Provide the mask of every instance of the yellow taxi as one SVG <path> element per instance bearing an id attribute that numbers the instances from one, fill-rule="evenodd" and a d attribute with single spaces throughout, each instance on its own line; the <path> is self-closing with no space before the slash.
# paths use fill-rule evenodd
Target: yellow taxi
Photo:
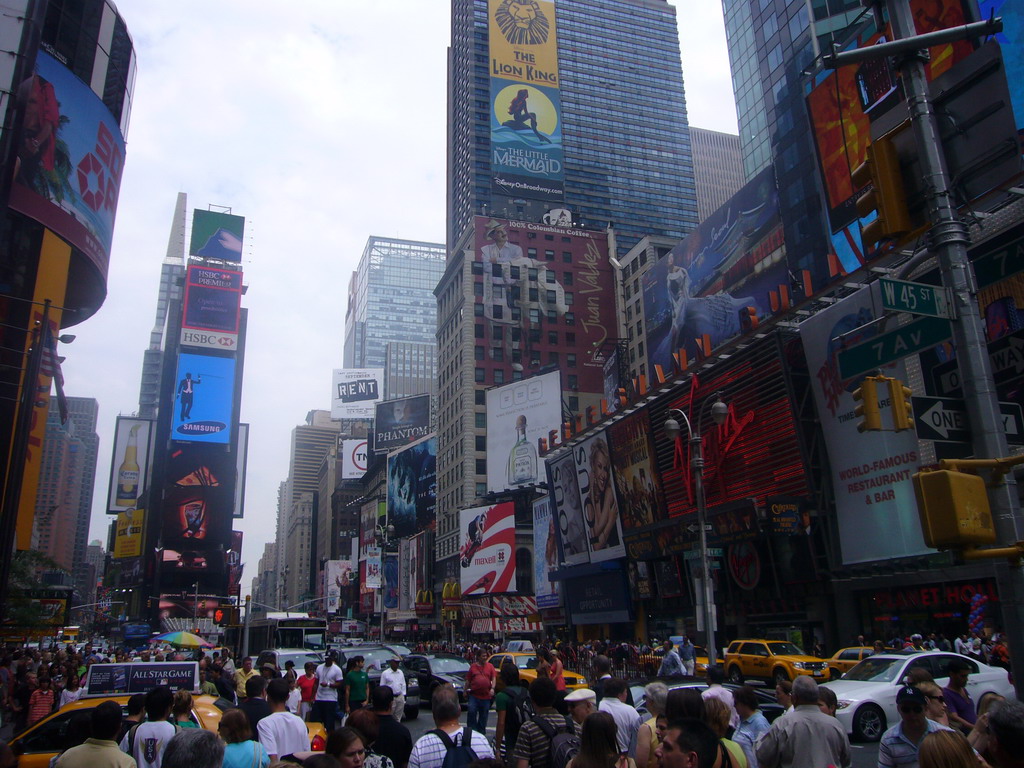
<path id="1" fill-rule="evenodd" d="M 646 677 L 656 677 L 662 662 L 662 654 L 651 652 L 637 656 L 642 675 Z M 708 664 L 707 650 L 700 646 L 694 646 L 695 653 L 694 668 L 694 677 L 702 678 L 706 676 Z M 723 666 L 723 659 L 718 657 L 718 666 Z M 680 647 L 676 646 L 677 652 Z"/>
<path id="2" fill-rule="evenodd" d="M 506 652 L 492 655 L 488 661 L 500 672 L 502 664 L 510 661 L 518 668 L 521 681 L 527 685 L 537 679 L 537 655 L 532 653 L 516 653 Z M 568 690 L 587 688 L 588 684 L 584 675 L 564 669 L 563 674 Z M 501 688 L 499 676 L 499 690 Z"/>
<path id="3" fill-rule="evenodd" d="M 833 656 L 826 660 L 830 673 L 830 679 L 837 679 L 846 672 L 862 660 L 873 654 L 874 650 L 872 647 L 865 647 L 849 647 L 838 650 Z"/>
<path id="4" fill-rule="evenodd" d="M 780 640 L 752 639 L 734 640 L 729 646 L 725 654 L 725 669 L 727 677 L 731 682 L 742 685 L 747 678 L 757 678 L 776 685 L 782 681 L 790 681 L 801 675 L 811 676 L 824 682 L 829 679 L 829 669 L 826 661 L 806 654 L 792 642 Z"/>
<path id="5" fill-rule="evenodd" d="M 9 743 L 18 758 L 18 768 L 48 768 L 51 759 L 63 751 L 80 743 L 68 731 L 71 718 L 80 712 L 89 712 L 104 701 L 113 700 L 121 706 L 123 715 L 127 714 L 126 710 L 129 695 L 87 696 L 63 707 L 21 733 Z M 192 719 L 202 728 L 216 733 L 223 711 L 216 704 L 218 697 L 206 695 L 193 695 Z M 322 751 L 326 744 L 326 731 L 321 723 L 307 723 L 312 751 Z"/>

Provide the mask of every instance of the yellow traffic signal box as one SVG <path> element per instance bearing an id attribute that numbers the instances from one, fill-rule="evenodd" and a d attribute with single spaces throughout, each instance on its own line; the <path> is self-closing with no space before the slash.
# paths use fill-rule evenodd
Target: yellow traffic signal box
<path id="1" fill-rule="evenodd" d="M 995 543 L 995 531 L 984 479 L 977 475 L 948 470 L 921 471 L 912 476 L 925 543 L 932 548 L 962 548 Z"/>

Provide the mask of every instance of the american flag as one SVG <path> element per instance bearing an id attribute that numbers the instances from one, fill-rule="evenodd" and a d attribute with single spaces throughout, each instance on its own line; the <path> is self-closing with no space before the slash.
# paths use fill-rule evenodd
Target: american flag
<path id="1" fill-rule="evenodd" d="M 60 365 L 61 359 L 57 354 L 56 340 L 53 335 L 50 325 L 46 322 L 43 333 L 43 346 L 40 364 L 40 373 L 45 376 L 51 377 L 55 385 L 59 412 L 62 425 L 67 423 L 69 417 L 67 399 L 64 392 L 64 381 Z"/>

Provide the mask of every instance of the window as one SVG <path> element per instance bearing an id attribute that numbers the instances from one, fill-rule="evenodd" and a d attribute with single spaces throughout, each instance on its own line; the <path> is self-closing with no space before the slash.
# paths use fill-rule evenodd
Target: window
<path id="1" fill-rule="evenodd" d="M 545 270 L 545 281 L 550 284 L 556 283 L 556 276 L 554 270 Z"/>
<path id="2" fill-rule="evenodd" d="M 567 353 L 567 366 L 571 368 L 576 367 L 577 363 L 577 355 L 574 353 Z"/>
<path id="3" fill-rule="evenodd" d="M 486 401 L 485 391 L 481 390 L 476 390 L 474 399 L 476 405 L 484 405 Z"/>
<path id="4" fill-rule="evenodd" d="M 476 435 L 474 442 L 475 446 L 475 450 L 480 451 L 486 450 L 486 436 L 482 435 Z M 482 413 L 477 415 L 483 415 Z"/>
<path id="5" fill-rule="evenodd" d="M 481 339 L 485 338 L 485 333 L 484 328 L 482 324 L 475 324 L 474 329 L 474 334 L 475 338 Z"/>
<path id="6" fill-rule="evenodd" d="M 528 280 L 535 283 L 538 279 L 539 272 L 537 268 L 528 268 Z"/>
<path id="7" fill-rule="evenodd" d="M 482 497 L 486 495 L 487 491 L 487 487 L 486 482 L 477 482 L 476 485 L 476 493 L 477 497 Z"/>
<path id="8" fill-rule="evenodd" d="M 538 326 L 541 322 L 539 309 L 529 309 L 529 318 L 532 325 Z"/>
<path id="9" fill-rule="evenodd" d="M 480 383 L 485 383 L 485 369 L 478 367 L 474 369 L 474 374 L 475 382 Z"/>
<path id="10" fill-rule="evenodd" d="M 546 250 L 545 253 L 545 257 L 547 261 L 553 261 L 555 257 L 555 254 L 553 250 Z"/>
<path id="11" fill-rule="evenodd" d="M 575 345 L 576 341 L 575 334 L 572 332 L 566 332 L 565 337 L 565 341 L 567 346 L 571 346 Z"/>
<path id="12" fill-rule="evenodd" d="M 478 282 L 474 282 L 474 295 L 479 297 L 483 296 L 483 287 L 482 283 Z"/>
<path id="13" fill-rule="evenodd" d="M 548 365 L 559 365 L 559 353 L 553 351 L 548 353 Z"/>
<path id="14" fill-rule="evenodd" d="M 480 346 L 474 346 L 474 359 L 478 361 L 484 360 L 485 352 L 484 347 Z"/>
<path id="15" fill-rule="evenodd" d="M 483 304 L 475 303 L 474 306 L 474 316 L 480 317 L 484 316 L 484 308 Z"/>
<path id="16" fill-rule="evenodd" d="M 492 347 L 491 352 L 491 356 L 494 361 L 499 362 L 504 362 L 504 349 L 501 347 Z"/>
<path id="17" fill-rule="evenodd" d="M 579 412 L 579 398 L 576 396 L 569 396 L 568 401 L 569 410 L 573 413 Z"/>
<path id="18" fill-rule="evenodd" d="M 565 323 L 567 326 L 571 326 L 575 325 L 575 320 L 573 312 L 566 312 L 564 317 L 565 319 Z"/>
<path id="19" fill-rule="evenodd" d="M 500 305 L 492 305 L 493 319 L 503 319 L 503 310 L 504 308 Z"/>
<path id="20" fill-rule="evenodd" d="M 503 326 L 499 325 L 493 325 L 492 328 L 492 339 L 498 341 L 503 340 L 504 336 L 503 330 Z"/>
<path id="21" fill-rule="evenodd" d="M 548 304 L 554 304 L 557 299 L 555 290 L 546 290 L 546 300 Z"/>
<path id="22" fill-rule="evenodd" d="M 548 331 L 548 343 L 554 345 L 558 343 L 558 335 L 557 331 Z"/>
<path id="23" fill-rule="evenodd" d="M 529 301 L 535 303 L 539 301 L 539 292 L 538 288 L 530 287 L 528 291 Z"/>
<path id="24" fill-rule="evenodd" d="M 474 424 L 476 428 L 486 428 L 486 413 L 478 412 L 474 414 Z M 484 394 L 483 390 L 479 390 L 479 394 Z"/>
<path id="25" fill-rule="evenodd" d="M 568 251 L 563 251 L 562 256 L 562 261 L 565 263 L 572 263 L 573 259 L 572 257 L 572 253 Z"/>
<path id="26" fill-rule="evenodd" d="M 483 275 L 483 266 L 482 262 L 473 261 L 471 265 L 471 273 L 474 275 Z"/>
<path id="27" fill-rule="evenodd" d="M 564 291 L 565 302 L 567 306 L 573 305 L 574 301 L 574 293 L 571 291 Z"/>
<path id="28" fill-rule="evenodd" d="M 577 390 L 579 388 L 578 383 L 578 375 L 574 374 L 569 374 L 567 378 L 568 384 L 569 389 L 573 390 Z"/>
<path id="29" fill-rule="evenodd" d="M 479 475 L 486 475 L 487 471 L 487 464 L 486 459 L 475 459 L 475 473 Z"/>
<path id="30" fill-rule="evenodd" d="M 573 274 L 568 271 L 564 273 L 563 282 L 565 286 L 573 286 Z"/>

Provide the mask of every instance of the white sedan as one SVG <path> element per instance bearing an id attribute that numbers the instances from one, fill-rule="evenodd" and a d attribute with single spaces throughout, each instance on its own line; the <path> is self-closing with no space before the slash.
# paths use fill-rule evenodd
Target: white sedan
<path id="1" fill-rule="evenodd" d="M 976 706 L 986 694 L 997 694 L 1008 699 L 1016 698 L 1007 670 L 986 665 L 955 653 L 904 651 L 868 656 L 839 679 L 823 685 L 835 691 L 838 701 L 837 717 L 848 733 L 856 739 L 864 741 L 878 741 L 887 728 L 899 720 L 896 704 L 896 694 L 912 668 L 921 667 L 929 672 L 940 687 L 948 683 L 947 665 L 954 659 L 966 662 L 972 667 L 966 689 Z"/>

